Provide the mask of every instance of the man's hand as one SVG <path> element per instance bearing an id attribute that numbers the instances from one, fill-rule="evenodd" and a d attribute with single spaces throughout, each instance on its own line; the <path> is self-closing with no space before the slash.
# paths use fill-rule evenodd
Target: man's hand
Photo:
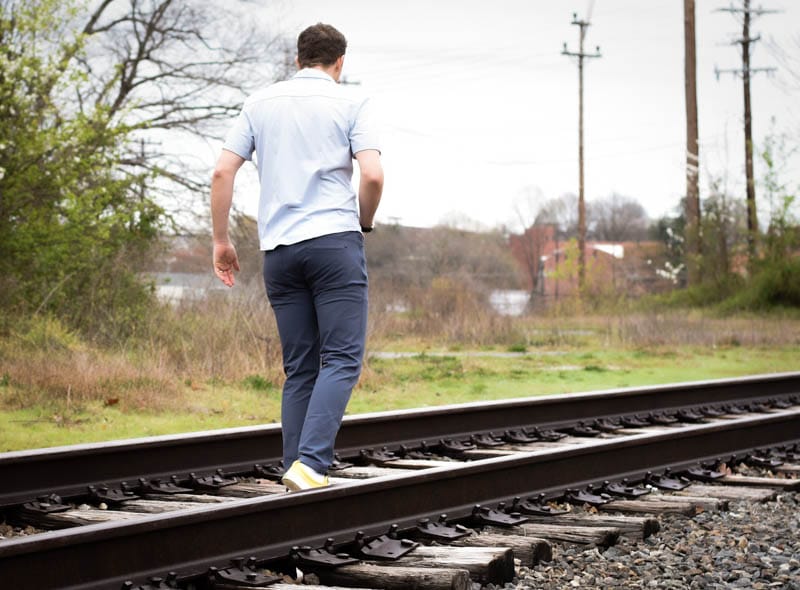
<path id="1" fill-rule="evenodd" d="M 232 287 L 235 283 L 233 271 L 240 271 L 237 253 L 232 243 L 226 242 L 224 243 L 214 243 L 213 252 L 213 262 L 215 274 L 227 287 Z"/>
<path id="2" fill-rule="evenodd" d="M 235 284 L 233 271 L 239 271 L 239 264 L 235 248 L 228 238 L 228 217 L 233 195 L 234 180 L 237 172 L 245 160 L 241 156 L 223 148 L 218 160 L 212 176 L 211 187 L 211 207 L 213 246 L 213 264 L 215 273 L 226 286 L 231 287 Z"/>

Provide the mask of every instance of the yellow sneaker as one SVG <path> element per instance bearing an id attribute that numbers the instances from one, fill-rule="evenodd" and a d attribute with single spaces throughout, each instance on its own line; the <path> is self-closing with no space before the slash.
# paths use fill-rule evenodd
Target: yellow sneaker
<path id="1" fill-rule="evenodd" d="M 330 485 L 328 476 L 320 474 L 311 468 L 303 464 L 297 459 L 282 477 L 282 482 L 289 490 L 294 492 L 299 491 L 325 487 Z"/>

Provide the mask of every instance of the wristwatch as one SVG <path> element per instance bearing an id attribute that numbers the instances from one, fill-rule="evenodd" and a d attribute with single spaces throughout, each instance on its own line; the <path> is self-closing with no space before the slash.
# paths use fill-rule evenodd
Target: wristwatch
<path id="1" fill-rule="evenodd" d="M 367 227 L 363 226 L 361 226 L 361 229 L 362 233 L 368 233 L 373 231 L 374 230 L 374 226 Z"/>

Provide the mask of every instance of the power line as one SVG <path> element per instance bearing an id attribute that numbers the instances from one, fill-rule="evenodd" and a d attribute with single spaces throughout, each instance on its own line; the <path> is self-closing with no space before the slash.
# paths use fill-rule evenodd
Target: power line
<path id="1" fill-rule="evenodd" d="M 771 74 L 776 68 L 753 68 L 750 64 L 750 55 L 751 45 L 761 39 L 759 34 L 751 38 L 750 27 L 753 17 L 776 13 L 779 11 L 750 7 L 750 0 L 743 0 L 741 7 L 731 5 L 726 8 L 720 8 L 716 12 L 727 12 L 735 16 L 742 15 L 742 37 L 733 41 L 733 45 L 741 45 L 742 67 L 733 69 L 720 69 L 715 67 L 715 72 L 718 80 L 721 73 L 730 73 L 743 79 L 744 109 L 745 161 L 745 168 L 747 184 L 747 198 L 748 252 L 751 269 L 756 259 L 756 244 L 758 232 L 758 227 L 753 164 L 752 123 L 750 87 L 751 76 L 760 72 Z"/>
<path id="2" fill-rule="evenodd" d="M 573 19 L 571 24 L 579 27 L 579 52 L 569 52 L 566 41 L 563 46 L 562 54 L 577 58 L 579 78 L 579 188 L 578 211 L 578 276 L 579 288 L 582 292 L 585 285 L 585 256 L 586 220 L 584 190 L 584 151 L 583 128 L 584 111 L 583 106 L 583 63 L 585 58 L 597 58 L 601 57 L 599 45 L 596 47 L 596 51 L 592 53 L 585 53 L 584 48 L 584 42 L 587 28 L 591 25 L 589 19 L 583 20 L 578 19 L 577 14 L 573 12 Z"/>

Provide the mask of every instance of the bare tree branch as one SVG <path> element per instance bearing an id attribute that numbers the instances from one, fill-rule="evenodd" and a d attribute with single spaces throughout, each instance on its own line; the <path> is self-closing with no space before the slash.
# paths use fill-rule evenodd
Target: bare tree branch
<path id="1" fill-rule="evenodd" d="M 82 33 L 81 42 L 63 53 L 62 71 L 70 61 L 85 73 L 85 81 L 73 96 L 72 104 L 83 114 L 96 120 L 98 125 L 130 129 L 138 138 L 166 130 L 216 138 L 221 134 L 224 122 L 237 114 L 246 95 L 259 86 L 286 76 L 288 46 L 283 38 L 267 35 L 253 27 L 247 28 L 229 11 L 220 11 L 216 4 L 205 0 L 101 0 L 90 10 L 78 28 Z M 160 177 L 159 190 L 173 191 L 164 187 L 172 184 L 179 190 L 198 191 L 205 187 L 207 171 L 187 170 L 185 174 L 177 172 L 177 162 L 162 166 L 165 155 L 150 152 L 142 156 L 137 145 L 124 146 L 123 167 Z M 158 142 L 145 142 L 150 147 Z"/>

